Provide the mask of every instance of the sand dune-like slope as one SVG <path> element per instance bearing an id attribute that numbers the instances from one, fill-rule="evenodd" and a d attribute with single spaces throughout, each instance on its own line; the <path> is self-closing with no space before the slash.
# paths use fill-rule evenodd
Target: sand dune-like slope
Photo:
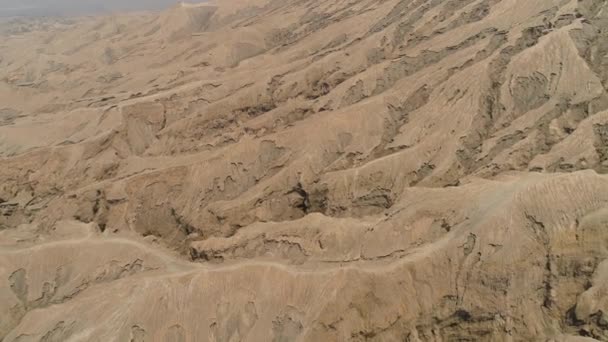
<path id="1" fill-rule="evenodd" d="M 6 19 L 0 22 L 0 300 L 0 341 L 608 341 L 608 159 L 608 4 L 601 0 L 303 0 L 223 0 L 201 4 L 179 4 L 161 13 L 141 13 L 81 18 Z"/>

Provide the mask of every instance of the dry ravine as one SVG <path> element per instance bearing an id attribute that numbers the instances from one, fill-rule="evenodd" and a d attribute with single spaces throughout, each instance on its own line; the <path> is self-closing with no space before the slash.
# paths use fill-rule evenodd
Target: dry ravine
<path id="1" fill-rule="evenodd" d="M 608 341 L 608 2 L 601 0 L 219 0 L 198 4 L 180 4 L 159 13 L 143 12 L 83 17 L 0 18 L 0 341 L 436 341 Z"/>

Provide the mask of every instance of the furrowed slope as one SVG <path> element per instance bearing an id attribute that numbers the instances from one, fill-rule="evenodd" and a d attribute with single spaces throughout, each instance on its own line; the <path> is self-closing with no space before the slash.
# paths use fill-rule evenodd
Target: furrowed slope
<path id="1" fill-rule="evenodd" d="M 162 13 L 64 20 L 8 21 L 0 24 L 3 40 L 0 58 L 0 211 L 0 295 L 9 306 L 1 312 L 0 336 L 7 340 L 234 340 L 387 340 L 426 341 L 461 340 L 606 340 L 608 333 L 603 280 L 606 276 L 606 184 L 608 130 L 607 5 L 602 1 L 445 0 L 323 1 L 230 0 L 200 5 L 181 4 Z"/>

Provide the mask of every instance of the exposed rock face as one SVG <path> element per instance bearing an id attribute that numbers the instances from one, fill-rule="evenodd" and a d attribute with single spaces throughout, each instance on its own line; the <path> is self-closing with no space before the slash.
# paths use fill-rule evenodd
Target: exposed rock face
<path id="1" fill-rule="evenodd" d="M 180 5 L 160 14 L 135 14 L 79 19 L 16 19 L 0 22 L 0 304 L 0 340 L 13 341 L 608 341 L 608 175 L 608 3 L 601 0 L 353 0 L 348 2 L 311 0 L 224 0 L 200 5 Z"/>

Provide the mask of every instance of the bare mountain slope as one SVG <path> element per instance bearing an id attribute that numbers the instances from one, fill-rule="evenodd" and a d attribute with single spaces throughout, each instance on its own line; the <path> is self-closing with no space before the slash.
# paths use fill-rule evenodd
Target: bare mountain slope
<path id="1" fill-rule="evenodd" d="M 356 0 L 345 1 L 223 0 L 200 5 L 180 4 L 162 13 L 63 19 L 13 19 L 0 22 L 0 298 L 0 339 L 7 341 L 526 341 L 608 341 L 608 140 L 608 5 L 602 0 Z"/>

